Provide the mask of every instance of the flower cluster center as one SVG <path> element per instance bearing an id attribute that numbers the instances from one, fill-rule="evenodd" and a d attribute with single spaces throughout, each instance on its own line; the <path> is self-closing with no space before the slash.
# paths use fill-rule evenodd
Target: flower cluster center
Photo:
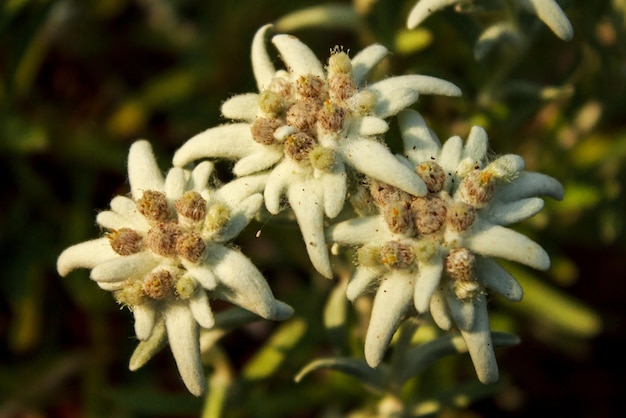
<path id="1" fill-rule="evenodd" d="M 143 252 L 147 252 L 162 259 L 157 267 L 140 277 L 129 277 L 122 289 L 116 292 L 116 297 L 120 302 L 130 306 L 141 304 L 145 299 L 158 300 L 170 297 L 189 298 L 197 286 L 195 281 L 185 275 L 185 263 L 197 264 L 202 262 L 206 254 L 207 244 L 203 237 L 221 229 L 230 220 L 230 210 L 226 205 L 218 203 L 211 205 L 196 191 L 188 191 L 171 203 L 165 194 L 159 191 L 146 190 L 136 202 L 137 212 L 143 216 L 151 227 L 146 231 L 138 231 L 131 228 L 122 228 L 110 231 L 107 235 L 112 249 L 121 256 L 129 256 Z"/>
<path id="2" fill-rule="evenodd" d="M 336 48 L 329 58 L 325 79 L 313 74 L 301 75 L 294 80 L 281 74 L 274 78 L 267 89 L 259 93 L 258 105 L 261 113 L 251 125 L 251 133 L 254 140 L 264 145 L 283 146 L 285 155 L 300 164 L 311 164 L 315 169 L 328 170 L 334 163 L 334 151 L 326 145 L 322 145 L 320 140 L 323 135 L 336 138 L 353 115 L 364 115 L 371 112 L 376 100 L 372 92 L 365 90 L 360 91 L 353 76 L 351 60 L 346 53 Z"/>

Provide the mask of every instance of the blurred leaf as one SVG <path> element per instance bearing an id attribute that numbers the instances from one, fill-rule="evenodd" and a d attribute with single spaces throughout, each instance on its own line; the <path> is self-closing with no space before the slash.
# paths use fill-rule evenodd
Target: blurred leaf
<path id="1" fill-rule="evenodd" d="M 497 383 L 489 385 L 485 385 L 478 382 L 474 382 L 466 385 L 459 386 L 447 392 L 443 392 L 436 397 L 431 399 L 421 400 L 409 408 L 413 417 L 429 416 L 437 413 L 441 413 L 445 410 L 451 407 L 460 408 L 466 408 L 472 403 L 485 398 L 492 396 L 502 390 L 506 383 L 501 380 Z"/>
<path id="2" fill-rule="evenodd" d="M 289 350 L 293 349 L 303 336 L 306 330 L 306 322 L 300 318 L 294 318 L 281 325 L 259 351 L 245 366 L 242 373 L 243 377 L 248 380 L 255 380 L 265 378 L 274 373 L 280 366 L 284 360 Z"/>
<path id="3" fill-rule="evenodd" d="M 537 277 L 514 265 L 507 263 L 506 268 L 516 279 L 524 290 L 524 299 L 517 303 L 505 303 L 511 309 L 533 318 L 540 323 L 550 326 L 561 332 L 584 338 L 593 337 L 601 331 L 602 321 L 598 313 L 583 303 L 564 292 L 551 287 L 540 281 Z"/>
<path id="4" fill-rule="evenodd" d="M 422 51 L 432 44 L 432 34 L 429 30 L 419 27 L 413 30 L 409 30 L 403 29 L 397 32 L 394 43 L 394 50 L 398 53 L 404 55 L 410 55 Z"/>
<path id="5" fill-rule="evenodd" d="M 329 3 L 298 10 L 285 15 L 276 21 L 275 26 L 276 31 L 281 32 L 291 32 L 309 28 L 324 29 L 340 29 L 357 30 L 362 23 L 361 19 L 352 6 L 347 4 L 342 4 Z"/>
<path id="6" fill-rule="evenodd" d="M 328 298 L 323 314 L 323 318 L 324 324 L 328 333 L 331 344 L 340 354 L 346 345 L 346 323 L 348 303 L 345 292 L 347 281 L 343 280 L 333 288 Z"/>
<path id="7" fill-rule="evenodd" d="M 564 188 L 566 192 L 564 199 L 554 208 L 558 212 L 580 212 L 595 206 L 601 201 L 601 196 L 600 191 L 596 185 L 570 182 L 564 182 Z"/>
<path id="8" fill-rule="evenodd" d="M 372 368 L 366 363 L 364 359 L 350 358 L 344 358 L 338 357 L 336 358 L 324 358 L 315 360 L 308 364 L 298 373 L 294 379 L 296 382 L 300 382 L 304 377 L 313 372 L 320 369 L 331 369 L 352 376 L 361 382 L 364 386 L 377 392 L 384 392 L 387 382 L 388 369 L 384 364 L 376 368 Z"/>
<path id="9" fill-rule="evenodd" d="M 182 394 L 174 394 L 156 389 L 129 387 L 124 387 L 120 385 L 113 389 L 105 391 L 104 395 L 119 408 L 136 413 L 149 414 L 152 416 L 169 416 L 177 414 L 197 414 L 201 407 L 201 399 L 196 398 L 186 393 Z"/>
<path id="10" fill-rule="evenodd" d="M 407 351 L 403 362 L 404 366 L 402 369 L 398 369 L 398 376 L 391 376 L 395 383 L 400 387 L 409 379 L 417 375 L 430 366 L 439 359 L 445 356 L 456 353 L 465 353 L 468 349 L 466 343 L 460 335 L 444 335 L 436 339 L 414 347 Z M 519 343 L 519 338 L 514 335 L 497 332 L 492 332 L 492 342 L 495 347 L 506 347 L 515 345 Z"/>
<path id="11" fill-rule="evenodd" d="M 13 114 L 4 114 L 0 119 L 0 150 L 21 154 L 28 154 L 45 150 L 49 145 L 49 136 L 42 127 L 32 121 L 23 120 L 21 116 Z"/>
<path id="12" fill-rule="evenodd" d="M 142 367 L 146 363 L 156 354 L 167 345 L 167 331 L 163 320 L 159 320 L 155 326 L 148 340 L 144 341 L 140 341 L 133 353 L 129 362 L 129 370 L 135 371 Z"/>
<path id="13" fill-rule="evenodd" d="M 233 384 L 234 379 L 228 359 L 225 353 L 218 346 L 213 346 L 206 356 L 210 358 L 209 364 L 214 368 L 208 380 L 208 386 L 201 418 L 218 418 L 224 416 L 223 412 L 226 405 L 229 390 Z"/>

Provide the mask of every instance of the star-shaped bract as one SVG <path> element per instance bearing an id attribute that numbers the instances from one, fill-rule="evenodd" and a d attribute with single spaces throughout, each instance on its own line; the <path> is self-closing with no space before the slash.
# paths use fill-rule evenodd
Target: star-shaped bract
<path id="1" fill-rule="evenodd" d="M 279 213 L 283 195 L 296 216 L 312 265 L 325 277 L 332 276 L 324 234 L 324 217 L 334 218 L 342 210 L 347 194 L 348 174 L 359 173 L 380 180 L 415 195 L 424 195 L 426 191 L 423 181 L 394 157 L 379 137 L 389 129 L 386 119 L 414 103 L 420 94 L 460 95 L 460 90 L 451 83 L 432 77 L 417 75 L 392 77 L 370 84 L 367 80 L 368 73 L 389 53 L 382 45 L 369 46 L 352 58 L 338 48 L 333 51 L 326 68 L 309 48 L 294 36 L 278 35 L 271 38 L 288 70 L 276 69 L 266 49 L 265 36 L 271 25 L 266 25 L 257 32 L 252 43 L 252 64 L 259 92 L 234 96 L 223 104 L 222 112 L 225 117 L 239 121 L 207 130 L 192 138 L 177 151 L 174 157 L 174 165 L 183 166 L 191 161 L 203 158 L 223 158 L 236 160 L 233 171 L 238 176 L 246 176 L 253 173 L 270 172 L 264 190 L 265 205 L 272 214 Z"/>
<path id="2" fill-rule="evenodd" d="M 410 195 L 391 186 L 374 181 L 369 184 L 370 194 L 381 210 L 378 215 L 352 219 L 333 226 L 328 230 L 328 241 L 342 245 L 357 246 L 357 268 L 347 288 L 347 296 L 351 301 L 373 288 L 377 288 L 365 344 L 365 359 L 373 368 L 380 363 L 395 331 L 407 312 L 414 308 L 419 313 L 431 312 L 437 324 L 445 329 L 457 326 L 466 341 L 480 380 L 484 382 L 497 380 L 497 367 L 491 344 L 486 302 L 486 289 L 494 291 L 511 300 L 521 300 L 522 289 L 512 276 L 497 264 L 492 257 L 518 262 L 542 270 L 549 268 L 549 257 L 540 246 L 525 236 L 504 226 L 531 217 L 543 208 L 543 200 L 536 196 L 547 195 L 560 200 L 564 191 L 559 182 L 546 175 L 524 171 L 524 163 L 520 156 L 506 155 L 490 162 L 487 158 L 488 138 L 483 128 L 473 127 L 465 144 L 460 137 L 452 137 L 442 145 L 417 112 L 406 109 L 398 116 L 406 155 L 400 158 L 427 184 L 428 192 L 425 196 Z"/>
<path id="3" fill-rule="evenodd" d="M 172 168 L 164 179 L 155 160 L 150 144 L 146 141 L 138 141 L 131 146 L 128 161 L 130 196 L 117 196 L 111 202 L 111 209 L 98 214 L 97 223 L 108 230 L 105 237 L 77 244 L 65 250 L 58 259 L 58 271 L 63 277 L 76 268 L 91 268 L 91 277 L 102 288 L 112 292 L 118 301 L 131 309 L 135 319 L 135 331 L 138 339 L 143 341 L 149 339 L 158 323 L 164 321 L 170 346 L 182 378 L 190 392 L 198 396 L 204 391 L 205 383 L 200 357 L 198 327 L 210 328 L 215 324 L 208 297 L 224 299 L 266 318 L 283 319 L 293 311 L 290 307 L 275 299 L 266 281 L 251 261 L 240 252 L 226 245 L 246 226 L 262 204 L 262 196 L 258 193 L 265 182 L 265 175 L 251 176 L 231 182 L 217 190 L 210 190 L 207 184 L 214 166 L 209 162 L 203 162 L 191 170 Z"/>

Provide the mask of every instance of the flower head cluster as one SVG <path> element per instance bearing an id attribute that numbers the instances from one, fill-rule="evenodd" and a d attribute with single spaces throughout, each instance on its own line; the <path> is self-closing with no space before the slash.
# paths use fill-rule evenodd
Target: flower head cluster
<path id="1" fill-rule="evenodd" d="M 220 157 L 237 160 L 233 171 L 238 177 L 267 171 L 269 175 L 264 190 L 265 205 L 272 214 L 280 212 L 283 195 L 296 215 L 312 264 L 323 276 L 332 276 L 323 229 L 324 216 L 334 218 L 342 209 L 346 198 L 348 177 L 352 172 L 361 173 L 415 195 L 424 195 L 426 191 L 423 181 L 397 159 L 377 137 L 389 129 L 386 119 L 414 103 L 420 94 L 460 95 L 460 90 L 451 83 L 428 76 L 410 75 L 388 78 L 368 85 L 367 75 L 389 53 L 382 45 L 372 45 L 351 58 L 340 48 L 334 48 L 325 67 L 310 49 L 295 37 L 288 35 L 275 35 L 272 40 L 288 69 L 275 69 L 264 42 L 270 24 L 258 30 L 252 44 L 252 61 L 259 92 L 235 96 L 223 104 L 222 113 L 226 117 L 240 122 L 220 126 L 206 131 L 192 138 L 179 149 L 174 157 L 174 165 L 182 166 L 195 159 Z"/>
<path id="2" fill-rule="evenodd" d="M 117 196 L 111 202 L 111 210 L 102 212 L 97 216 L 97 223 L 108 230 L 104 237 L 75 245 L 65 250 L 58 259 L 58 271 L 63 277 L 75 268 L 91 268 L 91 277 L 102 288 L 112 292 L 117 301 L 131 309 L 135 319 L 135 332 L 139 340 L 148 340 L 159 323 L 164 322 L 171 349 L 182 377 L 190 392 L 200 395 L 205 385 L 200 358 L 198 327 L 210 328 L 215 323 L 208 296 L 227 300 L 265 318 L 283 319 L 293 312 L 290 307 L 275 299 L 263 276 L 243 254 L 225 245 L 240 233 L 262 205 L 262 197 L 258 192 L 265 180 L 263 176 L 253 176 L 233 182 L 217 190 L 210 190 L 207 184 L 213 168 L 210 162 L 203 162 L 190 171 L 173 167 L 163 179 L 148 141 L 137 141 L 130 149 L 128 163 L 131 197 Z"/>
<path id="3" fill-rule="evenodd" d="M 496 257 L 518 262 L 539 269 L 548 269 L 549 257 L 538 244 L 505 226 L 532 216 L 542 209 L 543 201 L 538 195 L 548 195 L 557 199 L 562 198 L 563 190 L 559 182 L 546 175 L 524 171 L 524 163 L 520 156 L 506 155 L 489 162 L 487 156 L 488 139 L 483 129 L 474 126 L 465 145 L 460 137 L 452 137 L 442 146 L 417 112 L 408 110 L 398 115 L 406 154 L 402 159 L 427 186 L 428 192 L 425 196 L 412 195 L 390 185 L 373 180 L 369 184 L 370 199 L 379 207 L 379 214 L 346 221 L 331 227 L 328 232 L 329 240 L 339 244 L 357 246 L 357 269 L 347 288 L 347 297 L 353 300 L 373 287 L 377 289 L 365 344 L 365 354 L 368 364 L 375 367 L 380 363 L 393 334 L 405 315 L 414 307 L 418 313 L 431 312 L 434 320 L 442 329 L 449 329 L 455 324 L 466 341 L 479 378 L 483 382 L 496 381 L 498 373 L 491 343 L 486 303 L 486 292 L 492 290 L 511 300 L 521 300 L 522 290 L 516 281 L 490 257 Z"/>

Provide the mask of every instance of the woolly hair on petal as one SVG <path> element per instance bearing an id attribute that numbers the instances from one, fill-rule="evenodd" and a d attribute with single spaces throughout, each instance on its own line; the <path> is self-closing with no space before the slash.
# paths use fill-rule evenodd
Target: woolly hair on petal
<path id="1" fill-rule="evenodd" d="M 275 312 L 275 299 L 265 279 L 256 267 L 248 258 L 238 251 L 218 245 L 211 245 L 208 249 L 210 255 L 213 272 L 218 279 L 219 287 L 214 291 L 220 294 L 220 298 L 225 299 L 264 318 L 272 318 Z"/>
<path id="2" fill-rule="evenodd" d="M 196 135 L 185 142 L 175 153 L 173 159 L 173 166 L 182 167 L 195 160 L 206 158 L 214 158 L 237 159 L 259 152 L 263 152 L 265 148 L 264 146 L 255 142 L 252 138 L 250 130 L 250 125 L 246 123 L 235 123 L 218 126 L 207 130 Z"/>
<path id="3" fill-rule="evenodd" d="M 120 256 L 113 251 L 109 242 L 108 238 L 99 238 L 74 245 L 64 250 L 59 257 L 57 261 L 57 270 L 59 274 L 64 277 L 72 271 L 78 268 L 82 268 L 91 269 L 100 264 Z"/>
<path id="4" fill-rule="evenodd" d="M 165 179 L 164 190 L 166 195 L 169 199 L 174 200 L 180 198 L 187 189 L 188 177 L 189 173 L 178 167 L 174 167 L 169 170 Z"/>
<path id="5" fill-rule="evenodd" d="M 97 214 L 96 219 L 97 224 L 100 226 L 110 230 L 115 230 L 123 228 L 134 227 L 138 227 L 131 222 L 130 222 L 128 218 L 113 211 L 104 211 Z M 148 224 L 144 222 L 144 224 Z"/>
<path id="6" fill-rule="evenodd" d="M 407 277 L 407 274 L 397 271 L 393 271 L 387 277 L 383 278 L 375 296 L 365 341 L 365 357 L 366 361 L 370 367 L 377 367 L 382 361 L 385 353 L 393 335 L 403 319 L 405 313 L 411 304 L 413 293 L 414 279 Z"/>
<path id="7" fill-rule="evenodd" d="M 481 127 L 477 126 L 473 126 L 471 129 L 464 147 L 462 158 L 470 158 L 476 161 L 483 161 L 486 157 L 488 149 L 488 136 L 485 130 Z"/>
<path id="8" fill-rule="evenodd" d="M 221 107 L 221 112 L 224 117 L 234 120 L 238 120 L 253 121 L 256 117 L 259 110 L 258 105 L 259 95 L 255 93 L 248 93 L 234 96 L 224 102 Z"/>
<path id="9" fill-rule="evenodd" d="M 419 112 L 411 109 L 407 109 L 398 114 L 398 121 L 404 143 L 404 148 L 407 156 L 417 163 L 425 161 L 438 157 L 441 149 L 441 142 L 432 130 L 428 126 Z"/>
<path id="10" fill-rule="evenodd" d="M 328 238 L 329 242 L 341 245 L 360 245 L 370 242 L 384 242 L 393 239 L 393 235 L 389 230 L 384 220 L 381 216 L 372 216 L 370 217 L 356 218 L 341 222 L 328 228 L 326 234 Z"/>
<path id="11" fill-rule="evenodd" d="M 497 190 L 495 198 L 507 202 L 513 201 L 529 197 L 540 196 L 547 196 L 557 200 L 562 200 L 564 196 L 564 189 L 561 183 L 557 180 L 547 175 L 540 173 L 523 171 L 514 180 L 509 183 L 504 185 Z"/>
<path id="12" fill-rule="evenodd" d="M 535 197 L 507 203 L 495 201 L 490 202 L 489 206 L 483 209 L 483 216 L 489 219 L 492 223 L 500 225 L 509 225 L 526 219 L 540 212 L 544 206 L 544 201 L 540 198 Z"/>
<path id="13" fill-rule="evenodd" d="M 408 88 L 399 88 L 392 90 L 376 91 L 374 86 L 370 86 L 369 90 L 374 91 L 377 95 L 376 105 L 373 112 L 378 118 L 388 118 L 395 115 L 402 110 L 416 102 L 419 97 L 419 93 Z"/>
<path id="14" fill-rule="evenodd" d="M 273 27 L 270 23 L 260 28 L 256 33 L 253 39 L 251 55 L 252 66 L 255 79 L 257 83 L 258 91 L 262 91 L 268 87 L 276 72 L 276 70 L 266 49 L 266 43 L 265 38 L 268 31 Z"/>
<path id="15" fill-rule="evenodd" d="M 480 295 L 464 300 L 460 300 L 454 292 L 450 291 L 444 292 L 449 312 L 459 330 L 470 331 L 474 328 L 476 317 L 476 306 L 485 295 Z"/>
<path id="16" fill-rule="evenodd" d="M 147 273 L 159 264 L 154 256 L 145 251 L 125 256 L 120 256 L 101 263 L 93 267 L 91 271 L 90 277 L 97 282 L 106 282 L 127 280 L 130 277 L 137 277 Z"/>
<path id="17" fill-rule="evenodd" d="M 370 177 L 396 187 L 415 196 L 422 196 L 426 194 L 427 190 L 426 186 L 422 180 L 415 172 L 404 165 L 382 144 L 373 140 L 362 139 L 347 141 L 341 146 L 341 153 L 343 158 L 358 171 Z"/>
<path id="18" fill-rule="evenodd" d="M 462 95 L 460 88 L 448 81 L 435 77 L 415 74 L 391 77 L 377 82 L 368 87 L 370 90 L 374 91 L 383 96 L 391 92 L 397 91 L 398 89 L 405 88 L 416 92 L 420 94 L 432 94 L 457 97 Z"/>
<path id="19" fill-rule="evenodd" d="M 361 85 L 367 81 L 367 77 L 374 67 L 376 67 L 385 57 L 389 55 L 389 51 L 384 46 L 377 44 L 373 44 L 362 50 L 353 57 L 351 61 L 352 67 L 352 74 L 357 85 Z"/>
<path id="20" fill-rule="evenodd" d="M 282 34 L 273 37 L 272 42 L 281 54 L 281 58 L 291 72 L 293 77 L 302 76 L 312 74 L 325 80 L 325 72 L 322 64 L 311 49 L 294 36 Z"/>
<path id="21" fill-rule="evenodd" d="M 316 270 L 325 277 L 332 278 L 333 275 L 330 263 L 324 231 L 324 224 L 323 185 L 319 182 L 312 180 L 299 182 L 290 184 L 287 190 L 287 198 L 292 209 L 296 217 L 311 262 Z"/>
<path id="22" fill-rule="evenodd" d="M 454 175 L 462 157 L 463 151 L 463 141 L 461 137 L 457 136 L 453 136 L 444 142 L 441 149 L 440 155 L 437 161 L 446 173 L 452 173 Z M 445 189 L 450 190 L 451 188 L 449 183 L 453 180 L 447 175 Z"/>
<path id="23" fill-rule="evenodd" d="M 214 168 L 214 163 L 207 161 L 201 162 L 192 170 L 188 185 L 188 188 L 199 193 L 207 188 L 208 182 L 210 177 L 213 172 Z"/>
<path id="24" fill-rule="evenodd" d="M 430 304 L 430 300 L 435 290 L 439 285 L 443 269 L 443 255 L 440 254 L 427 262 L 423 263 L 419 263 L 419 268 L 414 293 L 414 301 L 415 307 L 419 313 L 427 312 Z"/>
<path id="25" fill-rule="evenodd" d="M 132 144 L 129 151 L 128 160 L 128 174 L 132 197 L 136 200 L 140 198 L 145 190 L 164 191 L 164 181 L 161 170 L 158 166 L 151 146 L 149 142 L 145 140 L 139 140 Z"/>
<path id="26" fill-rule="evenodd" d="M 290 182 L 296 181 L 294 170 L 298 171 L 298 167 L 296 163 L 290 160 L 285 159 L 274 168 L 268 177 L 264 191 L 265 204 L 268 211 L 273 214 L 278 214 L 281 209 L 281 198 Z"/>
<path id="27" fill-rule="evenodd" d="M 204 392 L 206 388 L 206 382 L 200 356 L 199 335 L 198 324 L 192 316 L 190 309 L 184 304 L 169 304 L 164 312 L 165 322 L 170 347 L 178 368 L 180 374 L 189 392 L 196 396 L 201 396 Z"/>
<path id="28" fill-rule="evenodd" d="M 259 192 L 243 200 L 231 214 L 229 222 L 225 226 L 214 239 L 217 242 L 225 243 L 237 237 L 241 233 L 254 217 L 258 214 L 259 210 L 263 204 L 263 197 Z"/>
<path id="29" fill-rule="evenodd" d="M 134 326 L 135 334 L 140 341 L 145 341 L 149 339 L 152 334 L 156 320 L 156 310 L 149 301 L 141 304 L 133 306 Z"/>
<path id="30" fill-rule="evenodd" d="M 446 298 L 443 291 L 437 288 L 430 299 L 430 312 L 434 322 L 441 329 L 446 331 L 451 329 L 453 325 L 452 317 L 450 313 L 447 305 Z"/>
<path id="31" fill-rule="evenodd" d="M 212 290 L 217 287 L 218 281 L 214 274 L 209 266 L 203 264 L 195 265 L 191 265 L 185 266 L 189 275 L 199 283 L 201 287 L 207 290 Z"/>
<path id="32" fill-rule="evenodd" d="M 234 179 L 213 192 L 211 196 L 217 200 L 224 202 L 233 208 L 241 204 L 244 200 L 253 195 L 263 191 L 268 178 L 268 174 L 259 174 L 257 175 L 247 176 L 243 178 Z"/>
<path id="33" fill-rule="evenodd" d="M 539 270 L 547 270 L 550 266 L 550 260 L 548 255 L 542 247 L 524 235 L 510 229 L 497 225 L 493 225 L 485 221 L 477 219 L 471 228 L 471 232 L 463 238 L 463 245 L 475 252 L 482 255 L 501 258 L 521 263 Z"/>
<path id="34" fill-rule="evenodd" d="M 268 169 L 274 165 L 282 159 L 285 153 L 279 148 L 278 149 L 272 148 L 266 148 L 265 152 L 252 154 L 241 158 L 240 160 L 236 162 L 233 168 L 233 173 L 237 176 L 243 177 Z"/>
<path id="35" fill-rule="evenodd" d="M 334 167 L 330 172 L 322 173 L 323 193 L 325 215 L 332 219 L 336 217 L 341 211 L 344 205 L 347 193 L 347 185 L 345 168 L 343 163 L 341 160 L 337 160 Z"/>
<path id="36" fill-rule="evenodd" d="M 366 292 L 371 285 L 375 283 L 378 278 L 384 274 L 385 270 L 376 268 L 371 268 L 360 266 L 357 267 L 346 288 L 346 297 L 353 302 L 360 296 Z"/>
<path id="37" fill-rule="evenodd" d="M 511 274 L 510 274 L 495 261 L 489 258 L 483 257 L 476 257 L 476 267 L 477 275 L 486 287 L 495 292 L 503 296 L 510 301 L 518 301 L 522 300 L 523 294 L 523 289 Z"/>
<path id="38" fill-rule="evenodd" d="M 215 323 L 215 319 L 210 305 L 208 296 L 205 290 L 200 288 L 201 289 L 196 289 L 189 299 L 189 307 L 195 320 L 197 321 L 200 326 L 207 329 L 212 327 Z"/>
<path id="39" fill-rule="evenodd" d="M 365 137 L 384 134 L 389 130 L 389 124 L 381 118 L 377 117 L 371 117 L 365 116 L 358 120 L 358 124 L 357 131 L 360 136 Z"/>
<path id="40" fill-rule="evenodd" d="M 462 336 L 466 343 L 479 380 L 482 384 L 488 384 L 496 382 L 499 377 L 498 366 L 496 360 L 492 342 L 487 308 L 486 303 L 486 298 L 483 296 L 476 302 L 474 326 L 471 330 L 460 330 Z"/>

